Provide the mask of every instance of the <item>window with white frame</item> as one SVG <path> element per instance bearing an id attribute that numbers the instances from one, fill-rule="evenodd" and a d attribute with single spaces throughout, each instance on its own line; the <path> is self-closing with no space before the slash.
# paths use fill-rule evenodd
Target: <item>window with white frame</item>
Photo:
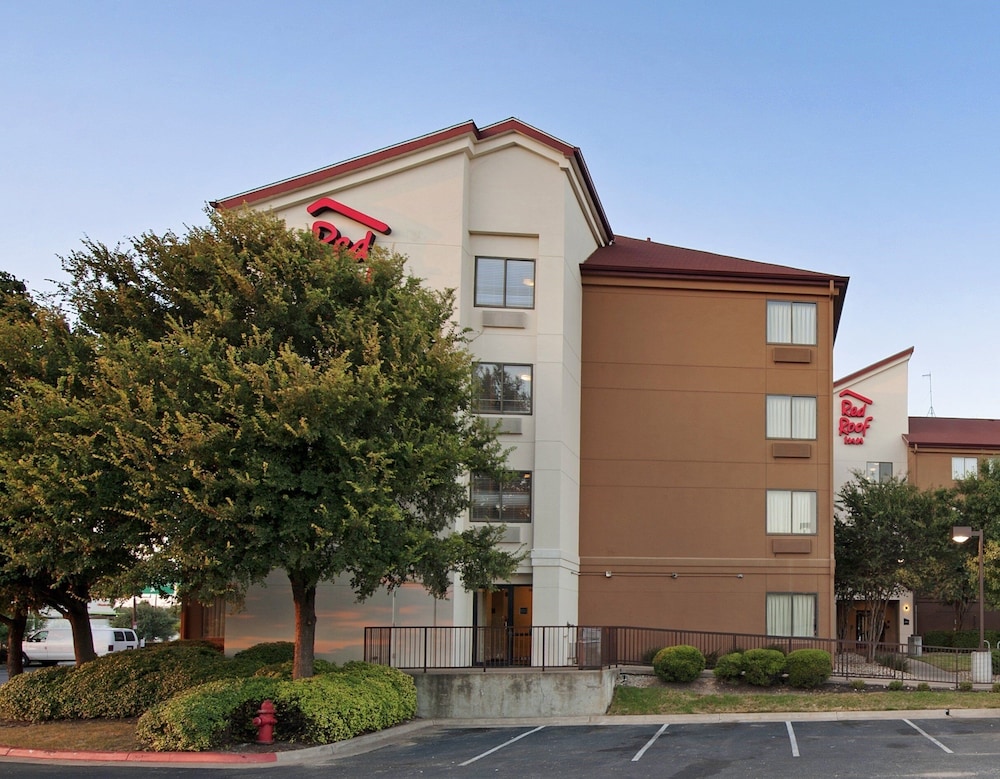
<path id="1" fill-rule="evenodd" d="M 533 260 L 497 258 L 491 257 L 476 257 L 476 268 L 474 305 L 478 307 L 488 307 L 530 309 L 534 307 L 535 264 Z"/>
<path id="2" fill-rule="evenodd" d="M 815 534 L 817 530 L 817 495 L 816 491 L 767 490 L 766 525 L 768 534 Z"/>
<path id="3" fill-rule="evenodd" d="M 766 631 L 769 636 L 815 637 L 817 633 L 816 613 L 817 597 L 816 593 L 768 593 L 766 597 Z"/>
<path id="4" fill-rule="evenodd" d="M 804 303 L 788 301 L 767 301 L 767 343 L 805 345 L 815 345 L 817 341 L 817 308 L 815 303 Z"/>
<path id="5" fill-rule="evenodd" d="M 481 362 L 476 364 L 474 374 L 475 384 L 476 412 L 483 414 L 532 414 L 532 366 L 524 364 L 490 363 Z"/>
<path id="6" fill-rule="evenodd" d="M 978 475 L 978 459 L 975 457 L 952 457 L 952 478 L 956 480 L 972 477 Z"/>
<path id="7" fill-rule="evenodd" d="M 505 474 L 500 478 L 485 474 L 473 474 L 471 481 L 471 521 L 515 523 L 531 522 L 531 472 L 512 471 Z"/>
<path id="8" fill-rule="evenodd" d="M 875 482 L 885 482 L 891 480 L 893 476 L 893 464 L 890 462 L 867 462 L 866 467 L 866 475 L 868 480 Z"/>
<path id="9" fill-rule="evenodd" d="M 768 395 L 766 399 L 766 438 L 799 439 L 816 439 L 816 397 L 780 395 Z"/>

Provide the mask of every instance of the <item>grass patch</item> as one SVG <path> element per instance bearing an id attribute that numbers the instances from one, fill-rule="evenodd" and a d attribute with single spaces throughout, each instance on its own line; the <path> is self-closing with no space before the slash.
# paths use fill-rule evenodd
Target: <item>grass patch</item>
<path id="1" fill-rule="evenodd" d="M 105 751 L 136 751 L 141 749 L 135 737 L 136 718 L 125 719 L 70 720 L 40 723 L 0 722 L 0 744 L 7 747 L 54 750 Z"/>
<path id="2" fill-rule="evenodd" d="M 748 713 L 767 712 L 878 711 L 978 708 L 987 709 L 1000 708 L 1000 696 L 987 692 L 930 691 L 840 692 L 821 691 L 778 693 L 740 693 L 700 694 L 659 687 L 638 688 L 621 686 L 616 688 L 608 715 Z"/>

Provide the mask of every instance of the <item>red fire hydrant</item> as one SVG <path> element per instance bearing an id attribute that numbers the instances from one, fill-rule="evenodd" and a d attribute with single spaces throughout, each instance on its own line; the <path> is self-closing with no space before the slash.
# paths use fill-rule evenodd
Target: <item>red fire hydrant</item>
<path id="1" fill-rule="evenodd" d="M 259 711 L 257 716 L 252 721 L 254 726 L 258 728 L 257 744 L 269 744 L 273 743 L 273 729 L 277 722 L 274 705 L 271 700 L 264 700 Z"/>

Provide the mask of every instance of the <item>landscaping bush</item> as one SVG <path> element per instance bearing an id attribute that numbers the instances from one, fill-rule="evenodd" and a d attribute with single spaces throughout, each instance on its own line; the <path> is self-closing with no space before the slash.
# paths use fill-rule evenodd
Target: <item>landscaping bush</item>
<path id="1" fill-rule="evenodd" d="M 877 653 L 874 658 L 877 663 L 883 666 L 899 672 L 907 672 L 909 665 L 909 659 L 904 655 L 896 653 Z"/>
<path id="2" fill-rule="evenodd" d="M 714 676 L 718 679 L 724 681 L 738 681 L 742 676 L 742 652 L 734 652 L 722 656 L 718 660 L 713 671 Z"/>
<path id="3" fill-rule="evenodd" d="M 979 630 L 948 631 L 942 630 L 925 631 L 922 643 L 923 647 L 945 647 L 971 649 L 979 649 Z M 1000 631 L 988 630 L 984 632 L 984 638 L 992 646 L 996 646 L 1000 636 Z"/>
<path id="4" fill-rule="evenodd" d="M 294 658 L 294 643 L 286 641 L 260 643 L 235 653 L 232 658 L 235 663 L 255 668 L 286 662 L 291 662 Z"/>
<path id="5" fill-rule="evenodd" d="M 63 717 L 61 691 L 66 676 L 74 669 L 57 666 L 15 676 L 0 687 L 0 720 L 39 722 Z"/>
<path id="6" fill-rule="evenodd" d="M 815 688 L 825 683 L 832 673 L 832 662 L 830 654 L 824 650 L 814 649 L 800 649 L 789 653 L 785 659 L 785 671 L 788 675 L 788 681 L 791 686 L 802 688 Z"/>
<path id="7" fill-rule="evenodd" d="M 651 647 L 644 652 L 642 656 L 642 663 L 648 665 L 652 665 L 655 657 L 662 648 L 663 647 Z"/>
<path id="8" fill-rule="evenodd" d="M 773 686 L 780 678 L 785 666 L 785 656 L 781 651 L 774 649 L 750 649 L 743 654 L 743 662 L 744 680 L 749 684 L 757 686 Z"/>
<path id="9" fill-rule="evenodd" d="M 214 646 L 206 642 L 179 641 L 160 644 L 142 649 L 108 654 L 77 667 L 62 666 L 19 675 L 0 687 L 0 719 L 36 721 L 72 718 L 119 718 L 137 716 L 158 702 L 168 699 L 178 692 L 210 680 L 232 675 L 236 669 Z"/>
<path id="10" fill-rule="evenodd" d="M 705 659 L 703 654 L 695 647 L 688 645 L 678 645 L 665 648 L 659 651 L 654 658 L 653 663 L 654 672 L 665 682 L 690 682 L 695 680 L 705 668 Z"/>
<path id="11" fill-rule="evenodd" d="M 992 674 L 996 675 L 1000 674 L 1000 649 L 995 649 L 991 651 L 991 658 Z"/>
<path id="12" fill-rule="evenodd" d="M 900 691 L 904 689 L 904 684 L 902 680 L 892 680 L 887 684 L 887 689 L 891 691 Z"/>
<path id="13" fill-rule="evenodd" d="M 416 709 L 416 692 L 412 679 L 396 669 L 359 663 L 350 663 L 339 669 L 306 679 L 291 681 L 262 677 L 220 680 L 197 687 L 156 706 L 140 718 L 136 733 L 141 744 L 156 751 L 174 750 L 201 751 L 217 747 L 232 740 L 249 741 L 257 735 L 251 721 L 264 699 L 271 699 L 275 704 L 278 722 L 274 735 L 278 740 L 310 743 L 330 743 L 398 724 L 414 716 Z"/>

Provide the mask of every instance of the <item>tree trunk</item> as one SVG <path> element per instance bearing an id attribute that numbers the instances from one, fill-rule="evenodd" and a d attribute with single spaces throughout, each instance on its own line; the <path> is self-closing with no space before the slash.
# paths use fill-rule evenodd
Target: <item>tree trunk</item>
<path id="1" fill-rule="evenodd" d="M 8 653 L 6 665 L 9 679 L 23 672 L 23 641 L 25 636 L 27 623 L 27 611 L 18 611 L 9 619 L 3 619 L 8 628 L 8 636 L 7 643 Z"/>
<path id="2" fill-rule="evenodd" d="M 314 675 L 314 653 L 316 614 L 316 601 L 317 581 L 300 573 L 288 572 L 293 596 L 295 613 L 295 642 L 293 668 L 293 679 L 307 678 Z"/>
<path id="3" fill-rule="evenodd" d="M 97 658 L 93 643 L 93 639 L 87 601 L 73 599 L 69 599 L 65 605 L 65 615 L 71 626 L 74 645 L 74 653 L 77 665 L 91 661 Z"/>

